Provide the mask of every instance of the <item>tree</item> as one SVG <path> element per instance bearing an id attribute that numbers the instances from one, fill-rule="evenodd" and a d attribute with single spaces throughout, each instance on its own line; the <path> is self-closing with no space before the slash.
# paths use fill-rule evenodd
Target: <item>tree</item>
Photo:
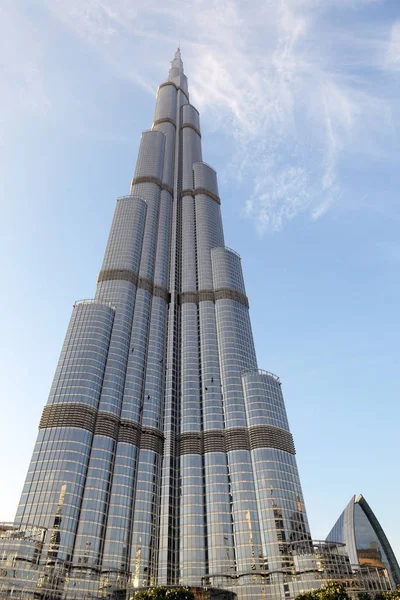
<path id="1" fill-rule="evenodd" d="M 309 592 L 306 592 L 298 595 L 296 598 L 296 600 L 316 600 L 316 598 L 313 590 Z"/>
<path id="2" fill-rule="evenodd" d="M 397 589 L 392 591 L 383 592 L 379 592 L 375 595 L 373 600 L 400 600 L 400 587 L 397 587 Z"/>
<path id="3" fill-rule="evenodd" d="M 296 600 L 351 600 L 351 599 L 344 585 L 338 582 L 331 581 L 320 588 L 312 591 L 301 594 L 296 597 Z M 384 590 L 373 595 L 365 591 L 358 592 L 357 597 L 358 600 L 400 600 L 400 586 L 396 590 L 384 592 Z"/>
<path id="4" fill-rule="evenodd" d="M 170 588 L 158 586 L 156 587 L 152 587 L 146 590 L 137 591 L 130 600 L 195 600 L 194 594 L 190 588 L 184 587 L 180 587 Z"/>
<path id="5" fill-rule="evenodd" d="M 357 594 L 357 596 L 358 600 L 372 600 L 371 596 L 368 592 L 364 591 L 362 591 Z"/>
<path id="6" fill-rule="evenodd" d="M 348 594 L 344 585 L 340 583 L 334 581 L 330 581 L 320 588 L 312 591 L 301 594 L 297 596 L 296 600 L 352 600 Z"/>
<path id="7" fill-rule="evenodd" d="M 379 592 L 374 596 L 374 600 L 389 600 L 390 594 L 389 596 L 387 592 Z"/>

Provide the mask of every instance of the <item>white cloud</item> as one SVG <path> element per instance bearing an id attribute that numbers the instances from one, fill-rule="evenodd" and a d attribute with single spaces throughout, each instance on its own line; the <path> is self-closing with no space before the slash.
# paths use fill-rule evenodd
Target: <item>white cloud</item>
<path id="1" fill-rule="evenodd" d="M 280 169 L 273 168 L 254 180 L 254 196 L 247 201 L 246 210 L 247 215 L 256 217 L 256 224 L 258 231 L 262 233 L 267 230 L 278 231 L 282 229 L 285 221 L 290 220 L 306 209 L 310 202 L 310 195 L 308 191 L 309 183 L 306 171 L 298 166 L 291 166 Z"/>
<path id="2" fill-rule="evenodd" d="M 388 98 L 383 88 L 375 83 L 374 76 L 398 69 L 400 64 L 400 22 L 393 25 L 389 42 L 384 28 L 371 23 L 364 28 L 355 26 L 358 15 L 385 0 L 250 0 L 244 3 L 239 0 L 173 0 L 169 2 L 136 0 L 91 0 L 90 4 L 76 0 L 43 0 L 53 15 L 66 27 L 100 54 L 114 69 L 119 76 L 129 78 L 152 94 L 166 70 L 166 62 L 180 38 L 187 69 L 192 100 L 202 112 L 203 121 L 232 140 L 232 151 L 226 175 L 248 181 L 250 186 L 244 214 L 254 219 L 259 231 L 278 230 L 289 220 L 301 214 L 317 220 L 344 196 L 340 165 L 351 156 L 381 156 L 385 151 L 384 136 L 390 136 L 397 118 L 397 97 Z M 340 11 L 341 26 L 336 28 L 330 18 L 333 13 L 338 17 Z"/>

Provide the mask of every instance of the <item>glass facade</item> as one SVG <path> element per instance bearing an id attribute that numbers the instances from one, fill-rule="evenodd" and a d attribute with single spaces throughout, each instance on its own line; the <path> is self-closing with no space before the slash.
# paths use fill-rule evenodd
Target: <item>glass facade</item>
<path id="1" fill-rule="evenodd" d="M 345 544 L 352 564 L 364 569 L 368 567 L 379 569 L 386 569 L 393 587 L 400 585 L 400 568 L 389 542 L 381 526 L 364 497 L 360 495 L 357 499 L 353 496 L 328 535 L 327 540 Z"/>
<path id="2" fill-rule="evenodd" d="M 74 598 L 79 593 L 103 596 L 113 583 L 138 588 L 159 584 L 231 589 L 241 600 L 272 596 L 289 598 L 315 584 L 315 576 L 297 577 L 305 557 L 314 553 L 279 377 L 258 369 L 240 257 L 225 245 L 216 172 L 203 161 L 199 113 L 190 103 L 186 78 L 178 49 L 166 81 L 159 86 L 152 130 L 143 132 L 130 194 L 118 200 L 94 300 L 80 302 L 75 305 L 47 404 L 41 418 L 39 434 L 16 517 L 19 526 L 33 523 L 47 532 L 42 541 L 40 560 L 46 565 L 49 556 L 67 566 L 66 598 Z"/>

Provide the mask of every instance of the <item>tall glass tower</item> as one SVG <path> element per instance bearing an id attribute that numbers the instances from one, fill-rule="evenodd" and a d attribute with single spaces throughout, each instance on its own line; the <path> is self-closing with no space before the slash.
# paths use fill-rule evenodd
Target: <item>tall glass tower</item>
<path id="1" fill-rule="evenodd" d="M 129 577 L 134 587 L 181 584 L 233 588 L 240 598 L 259 598 L 269 585 L 285 598 L 293 594 L 281 573 L 294 571 L 299 550 L 310 551 L 310 536 L 292 440 L 278 376 L 258 369 L 239 254 L 225 247 L 216 172 L 202 160 L 201 135 L 198 112 L 190 101 L 179 48 L 172 62 L 167 80 L 158 87 L 153 129 L 143 132 L 130 195 L 119 197 L 94 299 L 81 301 L 75 304 L 48 400 L 40 421 L 39 432 L 15 521 L 46 528 L 45 546 L 48 557 L 66 562 L 71 570 L 66 582 L 70 597 L 93 581 L 101 582 L 105 573 Z"/>

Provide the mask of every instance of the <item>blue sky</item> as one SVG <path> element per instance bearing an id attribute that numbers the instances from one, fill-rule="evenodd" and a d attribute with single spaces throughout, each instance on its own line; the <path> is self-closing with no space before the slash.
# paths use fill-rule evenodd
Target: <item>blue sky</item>
<path id="1" fill-rule="evenodd" d="M 0 318 L 2 491 L 0 498 L 0 520 L 12 520 L 74 300 L 92 297 L 117 196 L 128 193 L 141 131 L 151 126 L 157 85 L 164 79 L 179 40 L 193 104 L 201 111 L 204 159 L 218 170 L 226 241 L 242 258 L 260 367 L 281 375 L 313 537 L 324 538 L 353 493 L 363 493 L 380 520 L 400 559 L 400 523 L 396 508 L 400 494 L 399 461 L 400 380 L 399 373 L 400 238 L 399 163 L 400 86 L 400 4 L 394 0 L 193 0 L 148 1 L 138 0 L 3 0 L 0 9 L 0 152 L 2 288 Z"/>

